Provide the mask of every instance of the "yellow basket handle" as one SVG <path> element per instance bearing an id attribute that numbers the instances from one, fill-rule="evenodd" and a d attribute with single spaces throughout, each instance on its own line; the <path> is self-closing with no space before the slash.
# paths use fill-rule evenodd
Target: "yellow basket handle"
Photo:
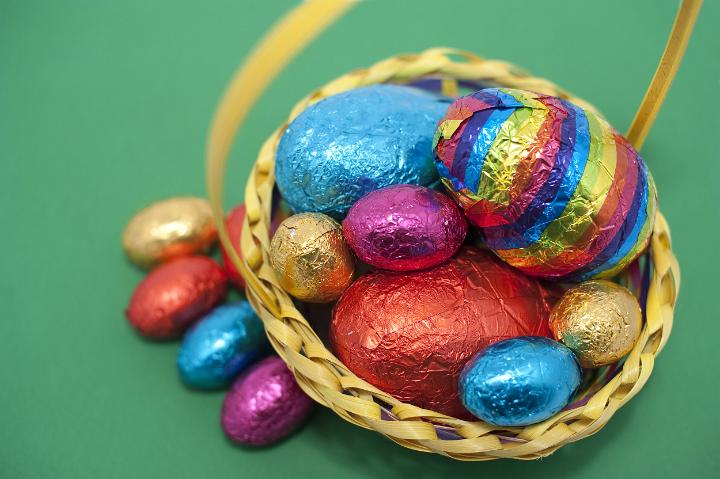
<path id="1" fill-rule="evenodd" d="M 664 101 L 668 91 L 680 65 L 702 4 L 702 0 L 683 0 L 678 10 L 662 56 L 642 101 L 628 130 L 626 136 L 630 143 L 634 145 L 637 150 L 641 149 L 647 136 Z"/>
<path id="2" fill-rule="evenodd" d="M 267 87 L 289 62 L 309 43 L 357 2 L 349 0 L 307 0 L 289 12 L 270 29 L 236 73 L 228 86 L 216 111 L 209 135 L 206 153 L 206 178 L 209 197 L 222 246 L 228 253 L 231 260 L 245 280 L 254 283 L 258 280 L 250 274 L 235 248 L 230 241 L 224 219 L 225 215 L 222 206 L 224 172 L 232 143 L 236 133 L 252 107 Z M 274 304 L 259 284 L 252 284 L 265 303 L 269 305 Z"/>

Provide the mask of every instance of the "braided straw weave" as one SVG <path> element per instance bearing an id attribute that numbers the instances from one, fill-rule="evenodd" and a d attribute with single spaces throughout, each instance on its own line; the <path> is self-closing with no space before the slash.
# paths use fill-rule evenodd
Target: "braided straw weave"
<path id="1" fill-rule="evenodd" d="M 593 434 L 605 425 L 616 411 L 640 391 L 652 372 L 655 357 L 662 349 L 670 334 L 680 278 L 678 264 L 671 250 L 670 231 L 663 216 L 658 214 L 651 246 L 651 256 L 654 266 L 645 308 L 647 318 L 640 338 L 621 369 L 594 393 L 586 404 L 560 413 L 541 423 L 522 428 L 500 428 L 481 422 L 468 422 L 403 403 L 384 393 L 353 374 L 329 351 L 277 281 L 269 262 L 269 230 L 274 182 L 274 161 L 276 148 L 287 123 L 278 128 L 263 145 L 248 181 L 245 198 L 247 213 L 241 239 L 241 246 L 248 298 L 264 323 L 267 334 L 274 348 L 292 370 L 301 388 L 316 401 L 332 409 L 344 419 L 362 427 L 376 430 L 403 446 L 420 451 L 441 453 L 461 460 L 486 460 L 498 458 L 534 459 L 550 454 L 563 445 Z M 558 96 L 592 109 L 590 105 L 546 80 L 530 76 L 508 63 L 482 59 L 470 53 L 446 49 L 430 49 L 418 55 L 404 55 L 390 58 L 365 69 L 356 70 L 325 85 L 301 100 L 292 110 L 288 123 L 310 105 L 326 97 L 351 89 L 377 83 L 404 82 L 429 76 L 442 78 L 446 91 L 451 92 L 457 88 L 456 80 L 481 81 Z"/>

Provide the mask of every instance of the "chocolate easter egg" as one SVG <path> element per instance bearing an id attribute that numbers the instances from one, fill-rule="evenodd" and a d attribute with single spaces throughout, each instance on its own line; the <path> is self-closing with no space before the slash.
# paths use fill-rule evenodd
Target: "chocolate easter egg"
<path id="1" fill-rule="evenodd" d="M 226 216 L 226 226 L 229 238 L 231 243 L 239 255 L 241 255 L 240 242 L 245 218 L 246 210 L 245 205 L 241 203 L 232 209 Z M 221 243 L 220 248 L 222 264 L 225 271 L 231 284 L 242 291 L 245 287 L 245 281 L 232 260 L 229 253 Z M 290 216 L 287 206 L 278 195 L 274 193 L 273 200 L 272 218 L 270 226 L 270 236 L 271 238 L 281 222 Z"/>
<path id="2" fill-rule="evenodd" d="M 223 429 L 230 440 L 242 444 L 252 446 L 262 446 L 274 443 L 288 436 L 305 422 L 312 410 L 313 402 L 299 387 L 290 371 L 279 357 L 271 356 L 253 366 L 239 377 L 226 396 L 222 407 L 221 422 Z"/>
<path id="3" fill-rule="evenodd" d="M 519 337 L 498 342 L 479 352 L 465 367 L 460 378 L 460 396 L 464 406 L 475 416 L 491 424 L 501 426 L 523 426 L 547 420 L 568 404 L 581 382 L 581 370 L 572 352 L 562 344 L 543 337 Z"/>
<path id="4" fill-rule="evenodd" d="M 203 256 L 186 256 L 174 259 L 155 268 L 142 280 L 133 293 L 126 310 L 126 316 L 131 325 L 143 336 L 153 339 L 173 339 L 178 337 L 195 321 L 208 312 L 225 297 L 227 286 L 226 277 L 219 265 L 210 258 Z"/>
<path id="5" fill-rule="evenodd" d="M 403 401 L 452 416 L 467 418 L 468 414 L 462 406 L 458 396 L 458 377 L 466 362 L 480 349 L 506 338 L 528 335 L 550 336 L 547 321 L 554 298 L 553 294 L 535 279 L 525 276 L 500 261 L 490 252 L 464 246 L 453 258 L 434 268 L 404 273 L 385 271 L 371 272 L 360 277 L 347 289 L 336 305 L 330 327 L 330 339 L 336 356 L 354 373 L 385 392 Z"/>
<path id="6" fill-rule="evenodd" d="M 462 244 L 467 232 L 467 224 L 458 206 L 446 195 L 422 186 L 408 185 L 394 185 L 371 192 L 353 205 L 343 223 L 343 234 L 349 246 L 362 261 L 380 268 L 398 271 L 407 271 L 427 268 L 442 263 L 452 256 Z"/>
<path id="7" fill-rule="evenodd" d="M 177 197 L 154 203 L 143 209 L 133 217 L 126 227 L 123 234 L 123 247 L 129 259 L 140 267 L 148 268 L 176 257 L 205 252 L 214 244 L 217 235 L 210 204 L 206 199 L 194 197 Z"/>
<path id="8" fill-rule="evenodd" d="M 341 226 L 334 219 L 319 213 L 302 213 L 290 217 L 281 223 L 271 242 L 270 258 L 272 267 L 282 287 L 290 294 L 300 300 L 319 303 L 332 301 L 338 298 L 352 281 L 355 263 L 354 258 L 343 238 Z"/>
<path id="9" fill-rule="evenodd" d="M 562 297 L 552 310 L 549 324 L 554 337 L 573 350 L 582 366 L 590 368 L 609 364 L 617 361 L 629 353 L 640 336 L 642 325 L 642 312 L 637 299 L 629 290 L 612 282 L 600 280 L 585 282 L 570 288 Z"/>
<path id="10" fill-rule="evenodd" d="M 182 381 L 188 386 L 201 389 L 211 389 L 224 386 L 246 367 L 260 357 L 268 345 L 261 322 L 246 299 L 235 303 L 219 306 L 203 317 L 185 334 L 177 356 L 177 365 Z"/>
<path id="11" fill-rule="evenodd" d="M 226 226 L 230 241 L 237 252 L 240 254 L 240 238 L 246 211 L 244 204 L 240 204 L 231 210 L 226 217 Z M 223 266 L 230 282 L 239 289 L 245 289 L 245 284 L 244 280 L 232 261 L 228 252 L 221 246 L 221 257 Z"/>
<path id="12" fill-rule="evenodd" d="M 435 127 L 449 104 L 448 99 L 413 88 L 395 85 L 374 85 L 348 91 L 324 99 L 308 107 L 291 122 L 281 139 L 277 150 L 275 171 L 278 188 L 294 212 L 320 212 L 339 220 L 343 218 L 352 204 L 370 191 L 393 184 L 410 184 L 429 185 L 437 180 L 432 153 L 432 138 Z"/>
<path id="13" fill-rule="evenodd" d="M 490 88 L 456 99 L 438 125 L 434 141 L 438 169 L 444 184 L 463 208 L 469 221 L 477 227 L 482 242 L 506 262 L 529 275 L 566 282 L 615 276 L 643 252 L 650 239 L 656 211 L 656 188 L 646 164 L 629 142 L 596 113 L 559 98 L 515 89 Z"/>

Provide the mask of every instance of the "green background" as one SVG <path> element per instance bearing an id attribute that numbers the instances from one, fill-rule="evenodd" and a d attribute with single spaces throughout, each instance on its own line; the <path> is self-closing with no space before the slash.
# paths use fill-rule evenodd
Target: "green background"
<path id="1" fill-rule="evenodd" d="M 0 478 L 163 477 L 445 477 L 711 477 L 720 471 L 717 398 L 720 385 L 718 370 L 717 239 L 720 234 L 717 97 L 720 84 L 719 2 L 707 2 L 678 76 L 643 151 L 659 186 L 661 206 L 673 229 L 675 249 L 682 265 L 683 283 L 672 336 L 644 390 L 599 433 L 538 462 L 457 463 L 446 458 L 407 451 L 376 434 L 348 425 L 323 408 L 299 434 L 269 450 L 245 450 L 227 443 L 217 423 L 223 394 L 190 392 L 180 385 L 173 365 L 177 344 L 153 344 L 140 340 L 125 323 L 122 310 L 142 273 L 126 263 L 120 248 L 121 228 L 137 209 L 154 200 L 184 194 L 204 195 L 204 142 L 212 112 L 230 75 L 263 33 L 294 2 L 188 1 L 0 1 L 0 246 Z M 620 130 L 626 129 L 655 67 L 676 9 L 673 1 L 446 2 L 366 2 L 356 8 L 298 57 L 265 94 L 239 136 L 227 178 L 227 206 L 242 200 L 245 178 L 261 142 L 284 119 L 293 103 L 312 89 L 349 70 L 398 53 L 444 45 L 473 50 L 486 57 L 507 59 L 557 82 L 597 105 Z"/>

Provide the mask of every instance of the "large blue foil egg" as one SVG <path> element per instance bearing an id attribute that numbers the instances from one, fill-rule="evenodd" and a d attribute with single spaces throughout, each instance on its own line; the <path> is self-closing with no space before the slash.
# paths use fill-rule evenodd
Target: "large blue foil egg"
<path id="1" fill-rule="evenodd" d="M 370 191 L 394 184 L 430 185 L 438 179 L 433 160 L 432 141 L 435 128 L 450 103 L 449 99 L 414 88 L 395 85 L 376 85 L 352 90 L 329 97 L 307 108 L 291 122 L 280 141 L 276 156 L 276 182 L 284 198 L 295 212 L 321 212 L 339 220 L 343 218 L 352 204 Z"/>
<path id="2" fill-rule="evenodd" d="M 494 344 L 479 353 L 465 366 L 459 381 L 460 398 L 464 406 L 474 415 L 488 423 L 500 426 L 523 426 L 539 422 L 549 418 L 562 409 L 569 403 L 581 381 L 581 370 L 571 350 L 559 343 L 543 337 L 526 337 L 511 338 Z"/>
<path id="3" fill-rule="evenodd" d="M 203 318 L 185 335 L 177 357 L 177 366 L 182 380 L 187 386 L 202 389 L 213 389 L 225 386 L 242 370 L 261 356 L 266 349 L 267 343 L 261 322 L 247 301 L 243 301 L 218 307 Z"/>

